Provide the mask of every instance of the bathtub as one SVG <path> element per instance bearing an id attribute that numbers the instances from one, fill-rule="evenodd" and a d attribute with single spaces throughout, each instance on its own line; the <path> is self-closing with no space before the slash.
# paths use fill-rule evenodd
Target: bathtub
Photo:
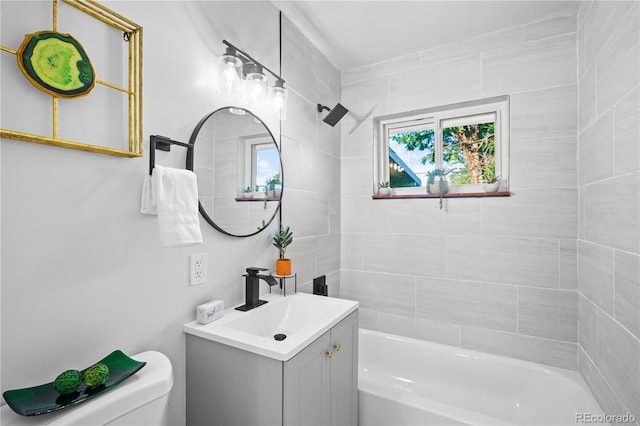
<path id="1" fill-rule="evenodd" d="M 577 372 L 509 358 L 363 329 L 359 331 L 359 422 L 360 426 L 423 425 L 556 425 L 607 424 L 580 420 L 580 416 L 603 416 L 602 411 Z"/>

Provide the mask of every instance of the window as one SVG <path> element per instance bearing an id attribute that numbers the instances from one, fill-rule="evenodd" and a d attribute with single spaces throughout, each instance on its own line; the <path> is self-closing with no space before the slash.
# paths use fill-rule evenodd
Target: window
<path id="1" fill-rule="evenodd" d="M 499 191 L 508 191 L 509 100 L 507 96 L 379 117 L 374 120 L 376 136 L 376 158 L 374 186 L 377 190 L 379 182 L 388 182 L 396 195 L 426 194 L 429 173 L 437 169 L 443 170 L 449 189 L 449 193 L 461 195 L 487 194 L 485 184 L 500 180 Z"/>
<path id="2" fill-rule="evenodd" d="M 237 197 L 245 199 L 244 189 L 248 187 L 255 193 L 262 193 L 271 192 L 277 189 L 281 188 L 281 168 L 280 155 L 277 147 L 270 135 L 262 134 L 256 134 L 237 138 L 238 159 L 237 170 Z"/>
<path id="3" fill-rule="evenodd" d="M 258 187 L 263 190 L 273 181 L 280 183 L 280 159 L 278 150 L 274 143 L 270 142 L 268 143 L 252 144 L 252 166 L 251 168 L 252 176 L 251 180 L 253 188 Z"/>

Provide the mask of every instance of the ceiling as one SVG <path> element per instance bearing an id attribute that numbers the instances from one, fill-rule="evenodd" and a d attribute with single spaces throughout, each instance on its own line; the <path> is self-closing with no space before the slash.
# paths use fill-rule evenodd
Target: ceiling
<path id="1" fill-rule="evenodd" d="M 462 40 L 485 33 L 558 16 L 564 16 L 575 13 L 581 1 L 525 0 L 478 1 L 447 0 L 399 1 L 360 1 L 310 0 L 282 1 L 272 0 L 273 4 L 278 8 L 321 50 L 338 69 L 345 70 L 379 62 L 422 50 Z"/>

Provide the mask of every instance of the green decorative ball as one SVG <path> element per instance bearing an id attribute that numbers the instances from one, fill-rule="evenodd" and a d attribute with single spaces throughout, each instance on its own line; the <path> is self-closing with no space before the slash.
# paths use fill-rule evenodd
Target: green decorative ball
<path id="1" fill-rule="evenodd" d="M 82 381 L 89 387 L 94 387 L 99 385 L 105 382 L 109 375 L 109 370 L 108 366 L 103 363 L 97 363 L 87 369 L 82 377 Z"/>
<path id="2" fill-rule="evenodd" d="M 80 385 L 81 381 L 81 375 L 80 371 L 76 370 L 67 370 L 57 376 L 54 382 L 54 389 L 59 393 L 63 395 L 68 394 L 74 393 Z"/>

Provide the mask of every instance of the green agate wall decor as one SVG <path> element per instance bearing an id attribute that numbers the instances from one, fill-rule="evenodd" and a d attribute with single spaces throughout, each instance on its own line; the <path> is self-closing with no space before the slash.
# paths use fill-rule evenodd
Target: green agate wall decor
<path id="1" fill-rule="evenodd" d="M 143 51 L 142 46 L 143 30 L 141 26 L 94 0 L 51 0 L 52 12 L 52 30 L 45 30 L 26 35 L 18 50 L 8 46 L 0 45 L 0 55 L 16 54 L 18 66 L 29 82 L 52 98 L 43 100 L 51 105 L 51 131 L 44 134 L 0 128 L 0 138 L 10 139 L 123 157 L 143 157 Z M 60 119 L 67 123 L 72 119 L 58 108 L 58 101 L 72 100 L 81 96 L 90 95 L 96 84 L 108 90 L 117 92 L 125 99 L 122 103 L 128 111 L 128 130 L 124 128 L 122 133 L 128 133 L 128 140 L 114 139 L 114 144 L 123 146 L 112 147 L 61 138 L 58 133 Z M 69 7 L 91 18 L 89 25 L 105 25 L 117 31 L 101 39 L 99 43 L 110 43 L 114 50 L 121 46 L 122 57 L 128 56 L 126 78 L 120 83 L 106 81 L 99 78 L 87 54 L 79 42 L 70 35 L 57 32 L 58 16 L 70 13 Z M 30 30 L 28 19 L 18 19 L 18 28 L 26 28 L 20 35 Z M 11 76 L 2 79 L 2 85 L 13 86 Z M 100 104 L 94 114 L 98 116 L 107 111 Z M 99 52 L 93 52 L 96 64 L 100 62 Z M 32 7 L 40 7 L 46 2 L 39 2 Z M 74 14 L 70 19 L 83 19 Z M 9 122 L 3 118 L 3 125 Z M 16 73 L 18 79 L 21 73 Z"/>
<path id="2" fill-rule="evenodd" d="M 35 87 L 52 96 L 63 98 L 72 98 L 87 95 L 95 85 L 95 75 L 93 67 L 86 53 L 80 43 L 70 35 L 51 31 L 42 31 L 26 35 L 16 54 L 19 68 L 25 76 Z"/>

